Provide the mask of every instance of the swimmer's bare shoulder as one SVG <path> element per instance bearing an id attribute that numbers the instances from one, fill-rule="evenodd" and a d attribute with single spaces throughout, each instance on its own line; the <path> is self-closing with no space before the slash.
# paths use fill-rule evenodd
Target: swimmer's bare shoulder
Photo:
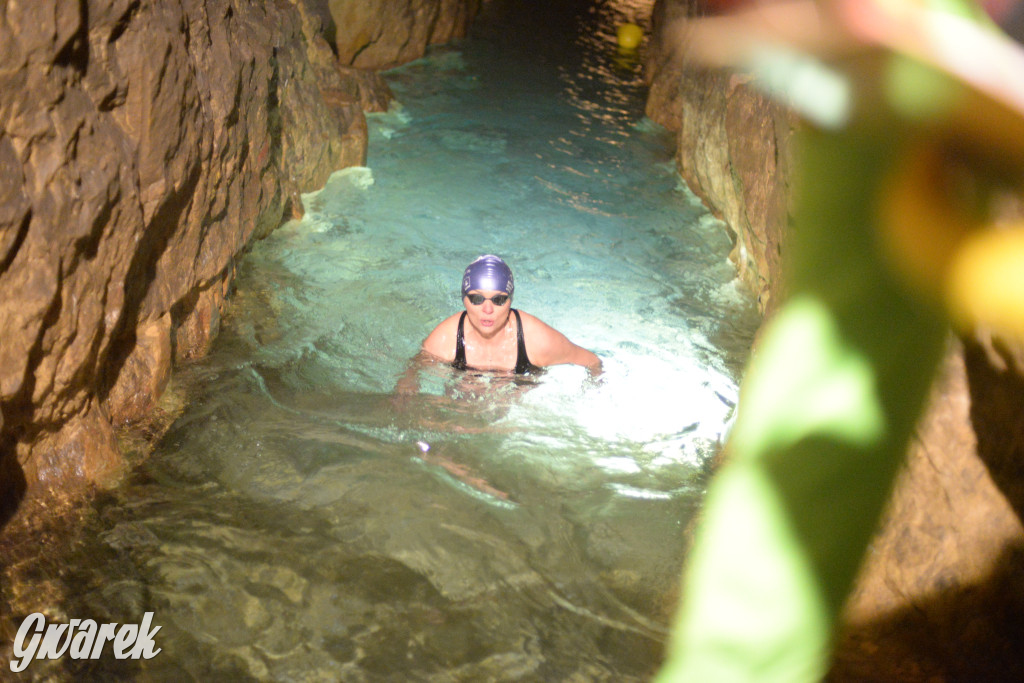
<path id="1" fill-rule="evenodd" d="M 574 364 L 586 367 L 593 373 L 601 370 L 601 359 L 590 351 L 575 344 L 563 334 L 531 314 L 520 311 L 528 355 L 532 363 L 538 366 L 545 366 L 563 364 Z"/>
<path id="2" fill-rule="evenodd" d="M 444 320 L 427 336 L 422 345 L 422 350 L 434 357 L 447 362 L 452 362 L 455 358 L 455 351 L 458 322 L 461 312 L 457 312 Z"/>

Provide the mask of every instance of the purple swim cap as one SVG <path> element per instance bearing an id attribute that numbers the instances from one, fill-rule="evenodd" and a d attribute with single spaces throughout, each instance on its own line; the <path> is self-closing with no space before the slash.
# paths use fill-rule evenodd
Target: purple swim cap
<path id="1" fill-rule="evenodd" d="M 508 293 L 509 297 L 513 295 L 514 285 L 513 275 L 510 268 L 500 257 L 493 255 L 482 255 L 475 260 L 466 268 L 462 281 L 462 297 L 466 296 L 469 291 L 476 290 L 491 290 Z"/>

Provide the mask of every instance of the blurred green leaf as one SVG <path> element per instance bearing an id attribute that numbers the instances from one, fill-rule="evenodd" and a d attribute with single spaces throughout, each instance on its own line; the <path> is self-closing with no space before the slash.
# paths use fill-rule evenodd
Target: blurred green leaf
<path id="1" fill-rule="evenodd" d="M 793 219 L 793 296 L 767 326 L 744 381 L 737 421 L 729 442 L 727 463 L 712 481 L 688 566 L 682 606 L 674 632 L 670 658 L 657 681 L 818 681 L 826 673 L 834 624 L 888 496 L 944 348 L 947 328 L 943 314 L 920 303 L 887 268 L 877 246 L 875 197 L 902 145 L 870 128 L 834 134 L 808 130 L 799 138 L 799 198 Z"/>

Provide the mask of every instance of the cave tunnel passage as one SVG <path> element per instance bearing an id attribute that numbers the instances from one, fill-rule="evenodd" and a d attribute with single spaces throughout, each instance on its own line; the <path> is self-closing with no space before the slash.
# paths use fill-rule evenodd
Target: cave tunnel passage
<path id="1" fill-rule="evenodd" d="M 345 169 L 305 200 L 307 213 L 256 244 L 244 260 L 211 355 L 179 370 L 170 391 L 187 399 L 181 415 L 127 484 L 98 500 L 90 532 L 67 557 L 60 608 L 68 616 L 135 623 L 144 611 L 154 611 L 162 654 L 149 661 L 62 662 L 86 678 L 145 668 L 157 674 L 187 673 L 211 680 L 231 675 L 260 679 L 437 680 L 646 680 L 660 661 L 685 549 L 684 529 L 701 501 L 707 466 L 733 416 L 739 375 L 758 321 L 753 301 L 736 279 L 726 229 L 682 186 L 673 164 L 673 137 L 643 115 L 645 90 L 638 57 L 615 49 L 615 26 L 626 18 L 646 19 L 650 2 L 514 3 L 493 0 L 465 40 L 432 49 L 426 58 L 384 73 L 398 100 L 388 113 L 371 115 L 368 168 Z M 394 390 L 430 329 L 458 309 L 461 270 L 482 252 L 502 255 L 515 271 L 515 306 L 536 315 L 603 358 L 604 373 L 594 380 L 579 366 L 559 366 L 520 380 L 426 364 L 416 370 L 419 392 L 403 399 Z"/>

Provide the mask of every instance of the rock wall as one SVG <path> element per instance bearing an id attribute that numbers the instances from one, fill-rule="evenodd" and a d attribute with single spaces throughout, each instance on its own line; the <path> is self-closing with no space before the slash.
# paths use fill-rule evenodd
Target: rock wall
<path id="1" fill-rule="evenodd" d="M 979 339 L 953 342 L 927 414 L 923 418 L 885 519 L 873 543 L 855 591 L 848 604 L 845 629 L 829 681 L 1024 680 L 1024 661 L 1015 645 L 1024 639 L 1024 526 L 1024 425 L 1019 410 L 1024 403 L 1024 353 L 979 335 Z M 732 254 L 742 275 L 758 295 L 762 311 L 768 315 L 784 294 L 783 258 L 789 199 L 790 140 L 797 121 L 789 114 L 751 88 L 747 77 L 704 69 L 687 61 L 686 45 L 672 44 L 659 33 L 673 21 L 700 14 L 700 0 L 657 0 L 652 17 L 653 32 L 645 63 L 650 87 L 647 114 L 678 134 L 677 167 L 692 190 L 731 227 L 737 244 Z"/>
<path id="2" fill-rule="evenodd" d="M 788 110 L 761 94 L 744 76 L 699 67 L 687 58 L 687 46 L 665 36 L 665 28 L 700 11 L 697 0 L 656 1 L 652 17 L 652 34 L 645 58 L 645 75 L 650 87 L 646 115 L 677 134 L 676 164 L 682 177 L 715 215 L 723 219 L 732 232 L 734 247 L 730 256 L 743 279 L 756 294 L 760 310 L 766 314 L 782 296 L 783 282 L 781 277 L 783 245 L 788 223 L 789 174 L 790 158 L 788 141 L 797 122 Z"/>
<path id="3" fill-rule="evenodd" d="M 1024 422 L 1020 418 L 1020 406 L 1024 404 L 1024 365 L 996 342 L 955 341 L 936 385 L 930 410 L 921 422 L 883 524 L 874 541 L 846 615 L 846 628 L 829 681 L 985 681 L 1024 680 L 1024 659 L 1018 647 L 1024 636 L 1024 504 Z"/>
<path id="4" fill-rule="evenodd" d="M 129 0 L 32 0 L 0 6 L 0 226 L 0 526 L 29 492 L 66 491 L 116 481 L 124 467 L 113 427 L 143 417 L 164 390 L 174 361 L 204 354 L 217 330 L 221 303 L 230 289 L 235 264 L 249 244 L 301 210 L 300 193 L 322 187 L 331 171 L 366 161 L 366 122 L 362 111 L 385 108 L 390 93 L 377 75 L 337 61 L 339 31 L 326 0 L 277 0 L 253 4 L 226 0 L 169 0 L 152 4 Z M 464 30 L 478 3 L 474 0 L 378 0 L 358 3 L 369 15 L 413 17 L 400 31 L 375 33 L 375 50 L 404 59 L 421 56 L 423 41 L 404 35 L 409 25 L 432 40 Z"/>
<path id="5" fill-rule="evenodd" d="M 472 20 L 480 9 L 481 0 L 422 0 L 418 2 L 407 0 L 328 0 L 327 4 L 331 21 L 330 33 L 339 59 L 342 63 L 365 69 L 382 69 L 392 67 L 421 56 L 428 45 L 446 42 L 464 36 Z"/>

